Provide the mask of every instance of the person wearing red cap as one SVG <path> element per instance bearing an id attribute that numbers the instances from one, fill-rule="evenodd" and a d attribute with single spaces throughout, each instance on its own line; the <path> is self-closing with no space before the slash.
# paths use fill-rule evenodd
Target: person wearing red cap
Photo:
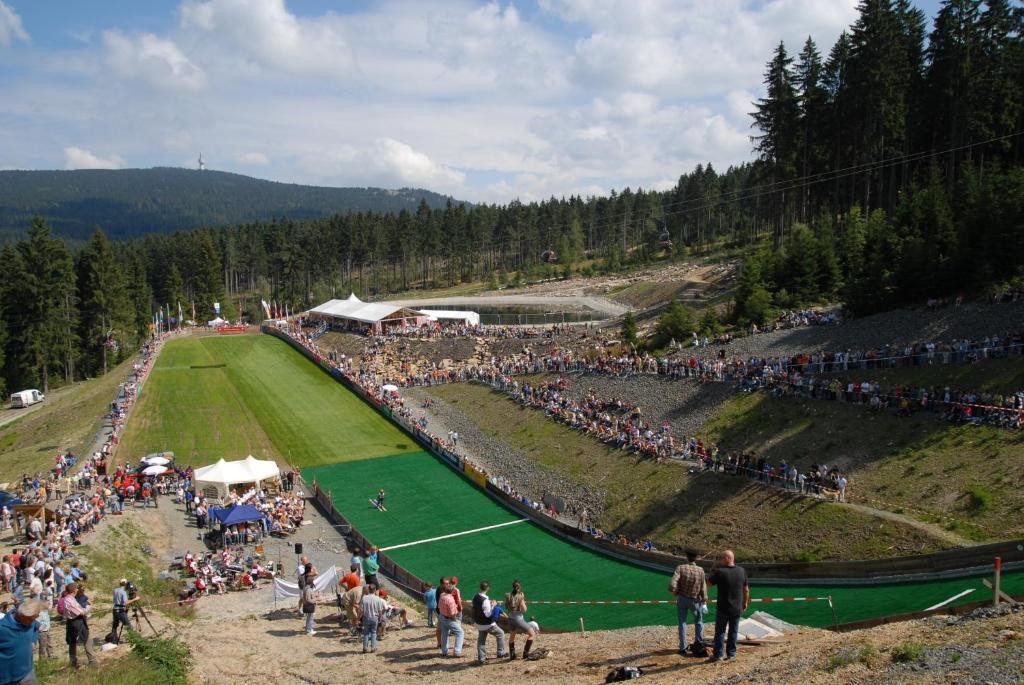
<path id="1" fill-rule="evenodd" d="M 450 582 L 452 589 L 452 593 L 458 609 L 457 619 L 456 620 L 461 623 L 463 619 L 463 602 L 459 590 L 457 586 L 458 582 L 458 576 L 452 576 Z"/>

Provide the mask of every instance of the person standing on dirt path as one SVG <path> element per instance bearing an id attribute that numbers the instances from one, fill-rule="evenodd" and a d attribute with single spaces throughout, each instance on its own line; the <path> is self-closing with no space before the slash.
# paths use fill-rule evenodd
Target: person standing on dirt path
<path id="1" fill-rule="evenodd" d="M 362 565 L 364 576 L 364 582 L 367 584 L 379 585 L 376 573 L 379 569 L 378 556 L 378 550 L 375 546 L 368 549 L 363 549 Z"/>
<path id="2" fill-rule="evenodd" d="M 721 560 L 723 565 L 713 569 L 707 579 L 708 585 L 714 585 L 718 588 L 713 653 L 708 661 L 713 663 L 723 660 L 723 641 L 728 630 L 728 637 L 725 647 L 725 659 L 730 660 L 735 658 L 739 622 L 743 612 L 748 608 L 750 601 L 750 593 L 745 570 L 735 564 L 735 556 L 733 550 L 725 550 Z"/>
<path id="3" fill-rule="evenodd" d="M 355 573 L 362 579 L 364 575 L 362 567 L 362 558 L 361 547 L 355 546 L 352 551 L 352 555 L 350 561 L 350 566 L 357 566 Z"/>
<path id="4" fill-rule="evenodd" d="M 316 590 L 314 586 L 314 581 L 318 574 L 315 568 L 307 563 L 307 571 L 304 576 L 304 581 L 301 596 L 302 606 L 301 608 L 305 618 L 305 632 L 307 636 L 315 636 L 316 632 L 313 627 L 314 616 L 316 608 Z"/>
<path id="5" fill-rule="evenodd" d="M 688 613 L 692 611 L 694 618 L 694 644 L 703 645 L 703 608 L 707 600 L 707 590 L 704 570 L 696 564 L 698 553 L 692 549 L 686 549 L 687 563 L 677 566 L 669 586 L 669 591 L 677 597 L 679 653 L 684 656 L 688 645 L 686 632 Z"/>
<path id="6" fill-rule="evenodd" d="M 365 587 L 360 604 L 360 611 L 362 618 L 362 653 L 373 653 L 377 652 L 378 634 L 378 627 L 388 607 L 387 602 L 377 594 L 377 586 L 369 582 Z"/>
<path id="7" fill-rule="evenodd" d="M 83 644 L 90 665 L 96 665 L 97 659 L 92 644 L 87 620 L 88 614 L 88 608 L 83 608 L 76 598 L 78 588 L 76 583 L 71 583 L 66 586 L 64 594 L 58 604 L 58 608 L 61 614 L 65 618 L 66 632 L 66 640 L 69 651 L 69 660 L 73 668 L 78 668 L 77 645 Z"/>
<path id="8" fill-rule="evenodd" d="M 359 569 L 359 565 L 355 563 L 350 565 L 350 572 L 344 576 L 342 578 L 340 582 L 345 588 L 346 592 L 360 585 L 361 581 L 358 571 Z"/>
<path id="9" fill-rule="evenodd" d="M 486 665 L 486 644 L 488 635 L 494 635 L 497 642 L 497 659 L 508 657 L 505 633 L 497 623 L 497 618 L 500 614 L 500 606 L 491 601 L 487 593 L 490 587 L 488 580 L 483 580 L 479 586 L 479 591 L 472 599 L 473 620 L 478 632 L 477 651 L 477 665 Z"/>
<path id="10" fill-rule="evenodd" d="M 449 653 L 449 635 L 455 634 L 454 657 L 458 658 L 462 656 L 464 637 L 464 631 L 461 625 L 460 616 L 460 609 L 453 592 L 454 586 L 449 582 L 443 581 L 439 590 L 438 607 L 440 618 L 439 622 L 440 640 L 440 649 L 442 657 L 447 657 Z"/>
<path id="11" fill-rule="evenodd" d="M 515 643 L 516 634 L 520 632 L 526 634 L 526 640 L 522 654 L 524 659 L 529 657 L 531 649 L 536 633 L 532 626 L 526 621 L 525 614 L 527 610 L 527 605 L 520 581 L 516 578 L 513 582 L 511 591 L 505 594 L 505 608 L 508 613 L 509 634 L 508 643 L 509 659 L 514 661 L 517 657 Z"/>
<path id="12" fill-rule="evenodd" d="M 303 611 L 303 592 L 305 588 L 305 577 L 310 564 L 308 556 L 304 555 L 300 557 L 296 570 L 297 581 L 299 592 L 298 605 L 298 609 L 300 613 Z"/>

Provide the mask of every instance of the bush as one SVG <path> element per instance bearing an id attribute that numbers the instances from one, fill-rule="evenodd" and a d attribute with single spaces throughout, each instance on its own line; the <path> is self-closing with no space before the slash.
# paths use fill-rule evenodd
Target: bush
<path id="1" fill-rule="evenodd" d="M 994 500 L 994 494 L 982 485 L 976 484 L 969 489 L 968 494 L 969 499 L 968 508 L 973 512 L 980 512 L 990 508 Z"/>
<path id="2" fill-rule="evenodd" d="M 851 647 L 843 648 L 830 656 L 826 665 L 826 671 L 833 672 L 840 669 L 855 663 L 862 663 L 867 664 L 876 653 L 875 649 L 871 644 L 866 644 L 859 647 Z"/>
<path id="3" fill-rule="evenodd" d="M 127 631 L 128 639 L 134 650 L 132 654 L 156 666 L 158 670 L 164 674 L 166 683 L 170 685 L 187 685 L 189 669 L 191 662 L 191 655 L 186 645 L 174 638 L 146 637 L 134 631 Z"/>
<path id="4" fill-rule="evenodd" d="M 892 661 L 896 663 L 906 663 L 917 662 L 922 658 L 924 650 L 924 645 L 917 642 L 906 642 L 895 647 L 892 652 Z"/>

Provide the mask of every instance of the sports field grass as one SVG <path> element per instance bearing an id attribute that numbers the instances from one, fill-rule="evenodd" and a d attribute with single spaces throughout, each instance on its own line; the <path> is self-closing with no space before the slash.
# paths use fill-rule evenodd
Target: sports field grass
<path id="1" fill-rule="evenodd" d="M 278 458 L 298 467 L 400 453 L 415 449 L 413 441 L 332 379 L 289 348 L 287 344 L 271 336 L 187 337 L 166 343 L 136 407 L 121 444 L 120 458 L 134 459 L 149 452 L 171 450 L 182 464 L 205 465 L 219 458 L 236 459 L 252 454 L 264 458 Z"/>

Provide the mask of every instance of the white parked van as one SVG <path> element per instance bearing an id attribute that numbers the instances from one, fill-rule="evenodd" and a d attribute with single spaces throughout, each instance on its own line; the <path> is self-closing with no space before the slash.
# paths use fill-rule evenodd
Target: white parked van
<path id="1" fill-rule="evenodd" d="M 11 408 L 23 408 L 43 401 L 45 398 L 44 394 L 35 389 L 30 389 L 11 394 Z"/>

